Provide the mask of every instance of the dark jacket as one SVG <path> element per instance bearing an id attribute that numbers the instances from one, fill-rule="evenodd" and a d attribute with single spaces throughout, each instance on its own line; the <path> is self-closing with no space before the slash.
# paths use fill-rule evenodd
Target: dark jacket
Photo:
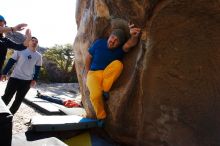
<path id="1" fill-rule="evenodd" d="M 1 75 L 2 68 L 6 57 L 7 51 L 8 47 L 9 48 L 20 51 L 26 49 L 27 47 L 22 44 L 18 44 L 9 39 L 4 37 L 0 35 L 0 73 Z"/>

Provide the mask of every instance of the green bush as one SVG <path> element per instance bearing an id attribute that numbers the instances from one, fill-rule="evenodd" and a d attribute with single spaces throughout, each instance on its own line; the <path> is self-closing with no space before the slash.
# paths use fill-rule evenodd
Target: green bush
<path id="1" fill-rule="evenodd" d="M 73 72 L 74 54 L 73 50 L 72 52 L 72 46 L 69 44 L 65 44 L 67 45 L 56 45 L 53 47 L 48 49 L 43 55 L 43 64 L 41 72 L 40 80 L 48 82 L 78 82 L 76 72 Z"/>

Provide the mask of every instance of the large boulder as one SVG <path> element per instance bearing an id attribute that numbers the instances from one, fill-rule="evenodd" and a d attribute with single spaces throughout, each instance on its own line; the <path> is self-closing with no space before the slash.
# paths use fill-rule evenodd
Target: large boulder
<path id="1" fill-rule="evenodd" d="M 106 104 L 106 108 L 108 116 L 105 129 L 114 140 L 125 145 L 156 146 L 197 146 L 220 145 L 220 141 L 219 137 L 220 133 L 220 99 L 220 28 L 220 4 L 219 0 L 170 0 L 159 1 L 145 0 L 140 1 L 132 0 L 125 1 L 121 0 L 78 0 L 76 14 L 76 19 L 78 27 L 78 31 L 74 46 L 76 60 L 76 68 L 83 98 L 83 104 L 89 117 L 94 117 L 94 112 L 89 99 L 89 93 L 84 80 L 85 76 L 84 71 L 86 53 L 91 43 L 99 37 L 107 37 L 110 31 L 112 24 L 112 18 L 120 18 L 132 22 L 137 26 L 142 28 L 141 42 L 126 55 L 123 61 L 124 65 L 123 73 L 113 87 L 110 93 L 110 99 Z"/>

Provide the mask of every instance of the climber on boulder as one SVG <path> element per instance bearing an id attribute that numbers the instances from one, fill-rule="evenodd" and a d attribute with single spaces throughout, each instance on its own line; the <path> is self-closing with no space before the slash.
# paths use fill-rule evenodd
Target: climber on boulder
<path id="1" fill-rule="evenodd" d="M 134 24 L 129 25 L 130 33 L 130 38 L 126 41 L 125 33 L 123 29 L 113 29 L 108 39 L 99 39 L 94 42 L 88 50 L 86 58 L 86 64 L 85 68 L 86 74 L 86 84 L 89 90 L 90 94 L 90 99 L 96 113 L 97 119 L 106 119 L 106 113 L 104 108 L 103 99 L 109 99 L 109 92 L 113 84 L 117 79 L 121 73 L 123 69 L 123 65 L 121 61 L 123 57 L 123 55 L 127 52 L 138 43 L 141 29 L 134 26 Z"/>

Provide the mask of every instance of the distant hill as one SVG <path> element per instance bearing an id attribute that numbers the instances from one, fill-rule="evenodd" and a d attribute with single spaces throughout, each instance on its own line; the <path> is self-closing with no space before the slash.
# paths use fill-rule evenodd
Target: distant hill
<path id="1" fill-rule="evenodd" d="M 10 32 L 6 34 L 6 37 L 19 44 L 23 43 L 25 39 L 25 36 L 22 34 L 18 32 Z M 39 45 L 38 51 L 42 54 L 48 49 L 40 46 Z"/>

